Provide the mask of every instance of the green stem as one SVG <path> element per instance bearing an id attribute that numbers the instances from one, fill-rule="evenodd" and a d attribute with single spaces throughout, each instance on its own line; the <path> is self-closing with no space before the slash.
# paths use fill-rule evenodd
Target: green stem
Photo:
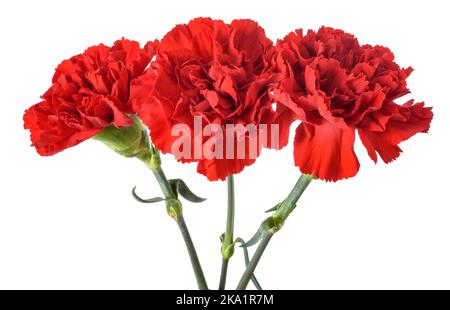
<path id="1" fill-rule="evenodd" d="M 181 203 L 178 199 L 168 181 L 163 171 L 160 166 L 152 169 L 153 174 L 157 180 L 166 199 L 167 203 L 169 215 L 173 217 L 176 221 L 180 230 L 187 248 L 190 258 L 191 263 L 193 268 L 199 289 L 204 290 L 208 289 L 206 280 L 195 248 L 191 237 L 188 229 L 184 220 L 182 213 Z M 170 208 L 174 208 L 170 210 Z"/>
<path id="2" fill-rule="evenodd" d="M 207 290 L 208 288 L 198 256 L 192 240 L 189 232 L 185 222 L 183 216 L 180 216 L 177 222 L 179 228 L 181 232 L 187 248 L 190 258 L 191 262 L 196 278 L 199 290 Z"/>
<path id="3" fill-rule="evenodd" d="M 234 178 L 233 175 L 229 175 L 227 179 L 227 190 L 228 194 L 227 213 L 226 229 L 225 233 L 224 240 L 226 244 L 232 244 L 234 240 L 233 239 L 234 222 L 235 204 L 234 182 Z"/>
<path id="4" fill-rule="evenodd" d="M 246 248 L 245 243 L 246 245 L 245 241 L 240 238 L 237 238 L 236 241 L 242 244 L 242 247 L 244 255 L 245 267 L 247 267 L 247 266 L 250 262 L 247 246 Z M 260 284 L 255 275 L 253 274 L 251 278 L 252 281 L 254 285 L 258 290 L 262 290 L 262 288 Z"/>
<path id="5" fill-rule="evenodd" d="M 292 211 L 296 208 L 296 204 L 299 199 L 314 177 L 310 175 L 302 174 L 299 178 L 291 191 L 288 196 L 281 204 L 277 209 L 273 216 L 276 220 L 278 218 L 284 222 Z"/>
<path id="6" fill-rule="evenodd" d="M 245 271 L 241 278 L 241 279 L 237 287 L 237 290 L 245 290 L 247 286 L 253 275 L 257 265 L 259 262 L 267 246 L 273 235 L 273 234 L 269 232 L 265 232 L 259 244 L 257 249 L 254 254 L 251 260 L 247 266 Z"/>
<path id="7" fill-rule="evenodd" d="M 159 167 L 152 171 L 159 184 L 162 191 L 166 199 L 176 199 L 176 196 L 161 167 Z"/>
<path id="8" fill-rule="evenodd" d="M 223 290 L 225 289 L 227 272 L 228 268 L 228 265 L 229 259 L 222 258 L 222 263 L 221 272 L 219 286 L 219 290 Z"/>
<path id="9" fill-rule="evenodd" d="M 262 230 L 262 235 L 260 235 L 260 243 L 255 253 L 242 276 L 237 288 L 239 290 L 245 290 L 253 274 L 260 259 L 273 235 L 281 229 L 289 215 L 295 208 L 297 202 L 310 183 L 316 177 L 309 175 L 301 175 L 293 188 L 287 197 L 277 208 L 274 214 L 270 217 L 263 221 L 257 234 Z"/>
<path id="10" fill-rule="evenodd" d="M 225 289 L 228 266 L 229 260 L 233 254 L 234 250 L 234 242 L 233 238 L 234 222 L 235 204 L 234 183 L 234 179 L 233 175 L 229 175 L 227 179 L 227 213 L 226 228 L 222 243 L 222 247 L 221 251 L 223 256 L 222 263 L 221 273 L 219 286 L 219 290 L 223 290 Z"/>

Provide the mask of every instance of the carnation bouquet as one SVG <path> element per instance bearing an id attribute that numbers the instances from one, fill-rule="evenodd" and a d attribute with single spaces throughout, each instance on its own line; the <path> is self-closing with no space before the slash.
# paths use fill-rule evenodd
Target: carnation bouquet
<path id="1" fill-rule="evenodd" d="M 266 35 L 264 29 L 253 20 L 234 20 L 230 23 L 208 18 L 197 18 L 186 24 L 177 25 L 161 39 L 149 41 L 144 45 L 122 38 L 109 47 L 102 44 L 90 47 L 80 54 L 63 61 L 56 69 L 51 85 L 38 102 L 24 112 L 24 126 L 30 131 L 32 144 L 41 156 L 51 156 L 91 138 L 100 141 L 122 156 L 139 159 L 153 174 L 163 193 L 152 198 L 142 198 L 134 187 L 132 197 L 143 203 L 164 203 L 168 214 L 176 223 L 185 242 L 199 289 L 215 288 L 206 278 L 183 215 L 183 200 L 206 204 L 205 199 L 194 194 L 187 181 L 176 178 L 169 179 L 163 169 L 161 153 L 173 155 L 179 162 L 196 164 L 198 172 L 210 181 L 227 180 L 227 214 L 223 231 L 208 231 L 220 235 L 221 245 L 213 249 L 222 252 L 219 289 L 225 289 L 229 262 L 238 246 L 244 250 L 246 262 L 240 281 L 232 284 L 239 290 L 246 289 L 251 280 L 257 288 L 262 288 L 254 274 L 258 263 L 274 235 L 281 229 L 307 187 L 315 180 L 334 182 L 356 176 L 360 164 L 353 148 L 357 134 L 370 158 L 376 163 L 379 156 L 386 164 L 396 159 L 402 153 L 399 144 L 416 134 L 428 132 L 434 113 L 422 103 L 401 98 L 410 93 L 406 81 L 413 69 L 399 67 L 390 49 L 377 45 L 361 44 L 353 35 L 338 29 L 322 27 L 316 31 L 298 29 L 273 43 Z M 291 190 L 286 197 L 267 206 L 269 215 L 255 230 L 255 234 L 244 239 L 234 232 L 235 201 L 234 196 L 234 176 L 255 162 L 264 148 L 280 150 L 288 144 L 293 136 L 295 166 L 291 174 L 299 173 L 298 182 L 284 185 Z"/>

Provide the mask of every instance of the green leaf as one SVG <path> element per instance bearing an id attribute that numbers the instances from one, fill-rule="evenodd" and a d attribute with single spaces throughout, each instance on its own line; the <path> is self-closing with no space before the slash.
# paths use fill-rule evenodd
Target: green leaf
<path id="1" fill-rule="evenodd" d="M 258 243 L 262 238 L 266 231 L 266 229 L 261 225 L 258 230 L 252 238 L 246 243 L 240 246 L 243 247 L 250 247 Z"/>
<path id="2" fill-rule="evenodd" d="M 281 204 L 282 203 L 279 203 L 277 204 L 273 207 L 265 211 L 267 213 L 276 211 Z"/>
<path id="3" fill-rule="evenodd" d="M 246 244 L 244 240 L 240 238 L 237 238 L 234 243 L 241 243 L 241 247 L 243 248 L 245 264 L 246 266 L 250 263 L 248 251 Z M 251 278 L 252 282 L 258 290 L 262 290 L 262 288 L 259 282 L 254 274 L 253 274 Z"/>
<path id="4" fill-rule="evenodd" d="M 138 201 L 142 203 L 154 203 L 162 201 L 166 200 L 165 199 L 161 197 L 156 197 L 148 199 L 144 199 L 140 197 L 136 194 L 136 188 L 135 186 L 132 190 L 132 194 L 134 198 Z"/>
<path id="5" fill-rule="evenodd" d="M 176 194 L 181 196 L 187 200 L 191 202 L 198 203 L 205 201 L 206 199 L 198 196 L 193 193 L 182 179 L 172 179 L 168 181 L 172 187 L 173 190 Z"/>

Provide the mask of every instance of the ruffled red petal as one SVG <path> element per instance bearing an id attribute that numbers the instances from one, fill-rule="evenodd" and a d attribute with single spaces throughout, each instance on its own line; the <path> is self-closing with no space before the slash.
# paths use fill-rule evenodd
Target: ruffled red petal
<path id="1" fill-rule="evenodd" d="M 42 111 L 38 105 L 34 105 L 25 111 L 23 119 L 24 121 L 24 128 L 30 130 L 30 136 L 32 144 L 40 156 L 50 156 L 56 154 L 62 150 L 76 145 L 90 138 L 102 130 L 100 129 L 95 129 L 79 131 L 69 128 L 59 121 L 52 118 L 44 111 Z M 50 126 L 49 122 L 53 122 Z"/>
<path id="2" fill-rule="evenodd" d="M 354 130 L 350 128 L 344 129 L 327 122 L 320 125 L 312 125 L 303 123 L 297 128 L 294 143 L 294 159 L 295 163 L 300 169 L 302 173 L 309 174 L 328 181 L 334 181 L 355 176 L 359 169 L 359 163 L 353 149 L 355 136 Z"/>
<path id="3" fill-rule="evenodd" d="M 388 120 L 383 131 L 378 131 L 370 130 L 370 128 L 362 128 L 358 129 L 359 136 L 369 155 L 374 162 L 378 161 L 376 153 L 378 153 L 384 162 L 388 163 L 396 159 L 402 151 L 398 144 L 408 139 L 417 133 L 421 132 L 424 133 L 428 132 L 433 115 L 432 108 L 424 107 L 424 103 L 420 103 L 414 104 L 410 101 L 404 105 L 398 107 L 398 113 Z"/>

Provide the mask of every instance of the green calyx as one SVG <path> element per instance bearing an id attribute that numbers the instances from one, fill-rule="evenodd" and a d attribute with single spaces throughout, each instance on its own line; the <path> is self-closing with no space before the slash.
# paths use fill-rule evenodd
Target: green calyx
<path id="1" fill-rule="evenodd" d="M 304 174 L 305 178 L 309 178 L 312 182 L 312 180 L 317 180 L 318 178 L 318 177 L 312 174 Z"/>
<path id="2" fill-rule="evenodd" d="M 135 122 L 130 126 L 117 128 L 113 124 L 107 127 L 93 137 L 94 139 L 102 142 L 114 151 L 119 154 L 126 157 L 135 157 L 144 158 L 150 155 L 149 140 L 146 130 L 137 116 L 131 116 Z"/>
<path id="3" fill-rule="evenodd" d="M 138 117 L 133 115 L 132 117 L 134 121 L 131 126 L 117 128 L 113 125 L 108 126 L 99 133 L 93 137 L 94 139 L 102 142 L 115 152 L 126 157 L 135 157 L 139 159 L 153 172 L 161 166 L 161 161 L 159 152 L 154 145 L 149 142 L 149 137 L 146 129 Z"/>

